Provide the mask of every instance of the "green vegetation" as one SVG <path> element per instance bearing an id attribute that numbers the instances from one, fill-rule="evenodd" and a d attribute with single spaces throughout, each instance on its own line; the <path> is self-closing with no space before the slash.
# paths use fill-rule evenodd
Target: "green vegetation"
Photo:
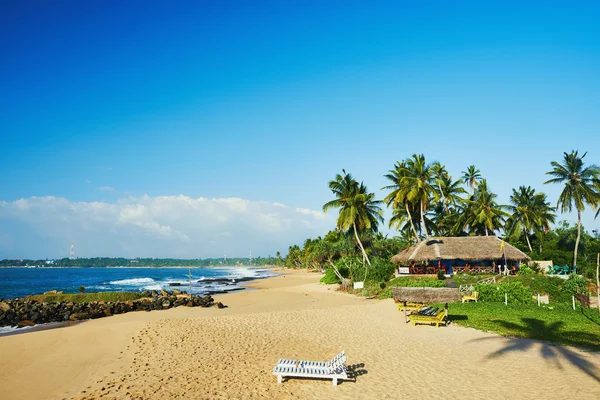
<path id="1" fill-rule="evenodd" d="M 587 348 L 600 352 L 600 316 L 597 310 L 586 308 L 579 308 L 575 311 L 567 305 L 554 305 L 550 307 L 538 307 L 537 305 L 511 304 L 507 306 L 501 303 L 453 303 L 449 304 L 449 319 L 456 324 L 484 331 L 494 332 L 506 336 L 543 340 L 558 344 Z"/>
<path id="2" fill-rule="evenodd" d="M 525 286 L 520 281 L 512 281 L 511 283 L 503 282 L 496 284 L 476 285 L 475 290 L 479 292 L 479 301 L 484 302 L 505 302 L 505 293 L 509 304 L 517 303 L 520 304 L 528 304 L 533 303 L 533 293 L 530 288 Z"/>
<path id="3" fill-rule="evenodd" d="M 554 177 L 544 183 L 553 183 L 564 184 L 564 188 L 560 195 L 557 203 L 560 208 L 561 212 L 572 212 L 573 205 L 577 211 L 578 218 L 577 225 L 577 235 L 574 248 L 573 265 L 577 265 L 577 259 L 581 233 L 581 213 L 587 205 L 597 208 L 600 203 L 600 168 L 595 165 L 591 165 L 585 168 L 583 160 L 587 154 L 586 152 L 580 157 L 577 150 L 570 153 L 564 153 L 564 161 L 562 165 L 554 161 L 551 163 L 553 170 L 546 173 Z"/>
<path id="4" fill-rule="evenodd" d="M 97 301 L 111 302 L 135 300 L 145 297 L 142 292 L 95 292 L 97 293 L 64 294 L 58 294 L 38 295 L 30 296 L 27 298 L 41 302 L 63 302 L 86 303 Z"/>

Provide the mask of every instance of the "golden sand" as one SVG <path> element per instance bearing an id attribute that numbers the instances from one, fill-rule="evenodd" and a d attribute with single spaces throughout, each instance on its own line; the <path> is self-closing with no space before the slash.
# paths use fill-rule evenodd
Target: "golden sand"
<path id="1" fill-rule="evenodd" d="M 439 328 L 406 324 L 392 300 L 368 300 L 341 293 L 318 283 L 320 275 L 299 271 L 253 283 L 254 290 L 220 296 L 219 300 L 228 305 L 227 309 L 178 308 L 164 311 L 131 313 L 87 322 L 76 326 L 0 338 L 0 399 L 245 399 L 261 398 L 290 399 L 600 399 L 600 354 L 528 340 L 512 339 L 451 325 Z M 280 357 L 325 360 L 344 349 L 349 363 L 357 373 L 356 379 L 333 387 L 330 380 L 290 379 L 279 385 L 270 371 Z"/>

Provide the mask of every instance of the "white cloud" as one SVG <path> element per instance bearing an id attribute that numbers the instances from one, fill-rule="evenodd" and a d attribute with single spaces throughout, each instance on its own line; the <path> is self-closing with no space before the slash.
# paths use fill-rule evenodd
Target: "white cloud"
<path id="1" fill-rule="evenodd" d="M 76 241 L 76 255 L 83 257 L 87 256 L 208 257 L 218 257 L 225 253 L 231 256 L 246 256 L 251 248 L 255 255 L 272 255 L 279 251 L 285 253 L 289 245 L 302 243 L 306 238 L 324 234 L 335 225 L 334 218 L 317 211 L 304 208 L 291 208 L 282 204 L 263 201 L 252 201 L 240 198 L 191 198 L 183 195 L 153 197 L 145 196 L 122 198 L 113 203 L 101 202 L 74 202 L 64 198 L 48 197 L 33 197 L 10 202 L 0 202 L 0 257 L 67 257 L 71 241 Z"/>
<path id="2" fill-rule="evenodd" d="M 115 189 L 109 186 L 101 186 L 96 189 L 100 191 L 115 192 Z"/>
<path id="3" fill-rule="evenodd" d="M 294 210 L 298 213 L 311 216 L 318 219 L 324 219 L 326 218 L 326 214 L 324 212 L 320 211 L 303 208 L 297 208 Z"/>

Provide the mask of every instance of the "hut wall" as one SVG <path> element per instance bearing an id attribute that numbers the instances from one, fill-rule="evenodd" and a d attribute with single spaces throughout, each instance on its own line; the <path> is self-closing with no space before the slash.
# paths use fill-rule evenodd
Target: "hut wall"
<path id="1" fill-rule="evenodd" d="M 393 287 L 392 290 L 394 301 L 399 302 L 434 303 L 456 302 L 461 300 L 461 296 L 457 288 L 429 288 L 407 287 Z"/>

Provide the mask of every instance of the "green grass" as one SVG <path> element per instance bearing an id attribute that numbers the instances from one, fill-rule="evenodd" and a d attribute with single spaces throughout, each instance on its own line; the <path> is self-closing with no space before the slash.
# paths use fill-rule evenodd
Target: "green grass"
<path id="1" fill-rule="evenodd" d="M 42 302 L 62 302 L 87 303 L 95 301 L 101 301 L 110 302 L 134 300 L 141 299 L 144 295 L 140 292 L 99 292 L 95 293 L 73 294 L 60 294 L 38 295 L 30 296 L 27 298 Z"/>
<path id="2" fill-rule="evenodd" d="M 388 298 L 392 298 L 392 289 L 394 286 L 407 287 L 446 287 L 445 280 L 439 280 L 436 278 L 427 278 L 405 277 L 397 277 L 387 282 L 386 287 L 382 290 L 377 293 L 377 298 L 383 299 Z"/>
<path id="3" fill-rule="evenodd" d="M 449 319 L 459 325 L 485 331 L 497 333 L 504 336 L 542 340 L 558 344 L 591 349 L 595 351 L 600 351 L 600 315 L 597 309 L 578 307 L 576 311 L 566 305 L 561 304 L 539 307 L 535 305 L 510 305 L 506 306 L 502 303 L 480 303 L 449 303 Z"/>

